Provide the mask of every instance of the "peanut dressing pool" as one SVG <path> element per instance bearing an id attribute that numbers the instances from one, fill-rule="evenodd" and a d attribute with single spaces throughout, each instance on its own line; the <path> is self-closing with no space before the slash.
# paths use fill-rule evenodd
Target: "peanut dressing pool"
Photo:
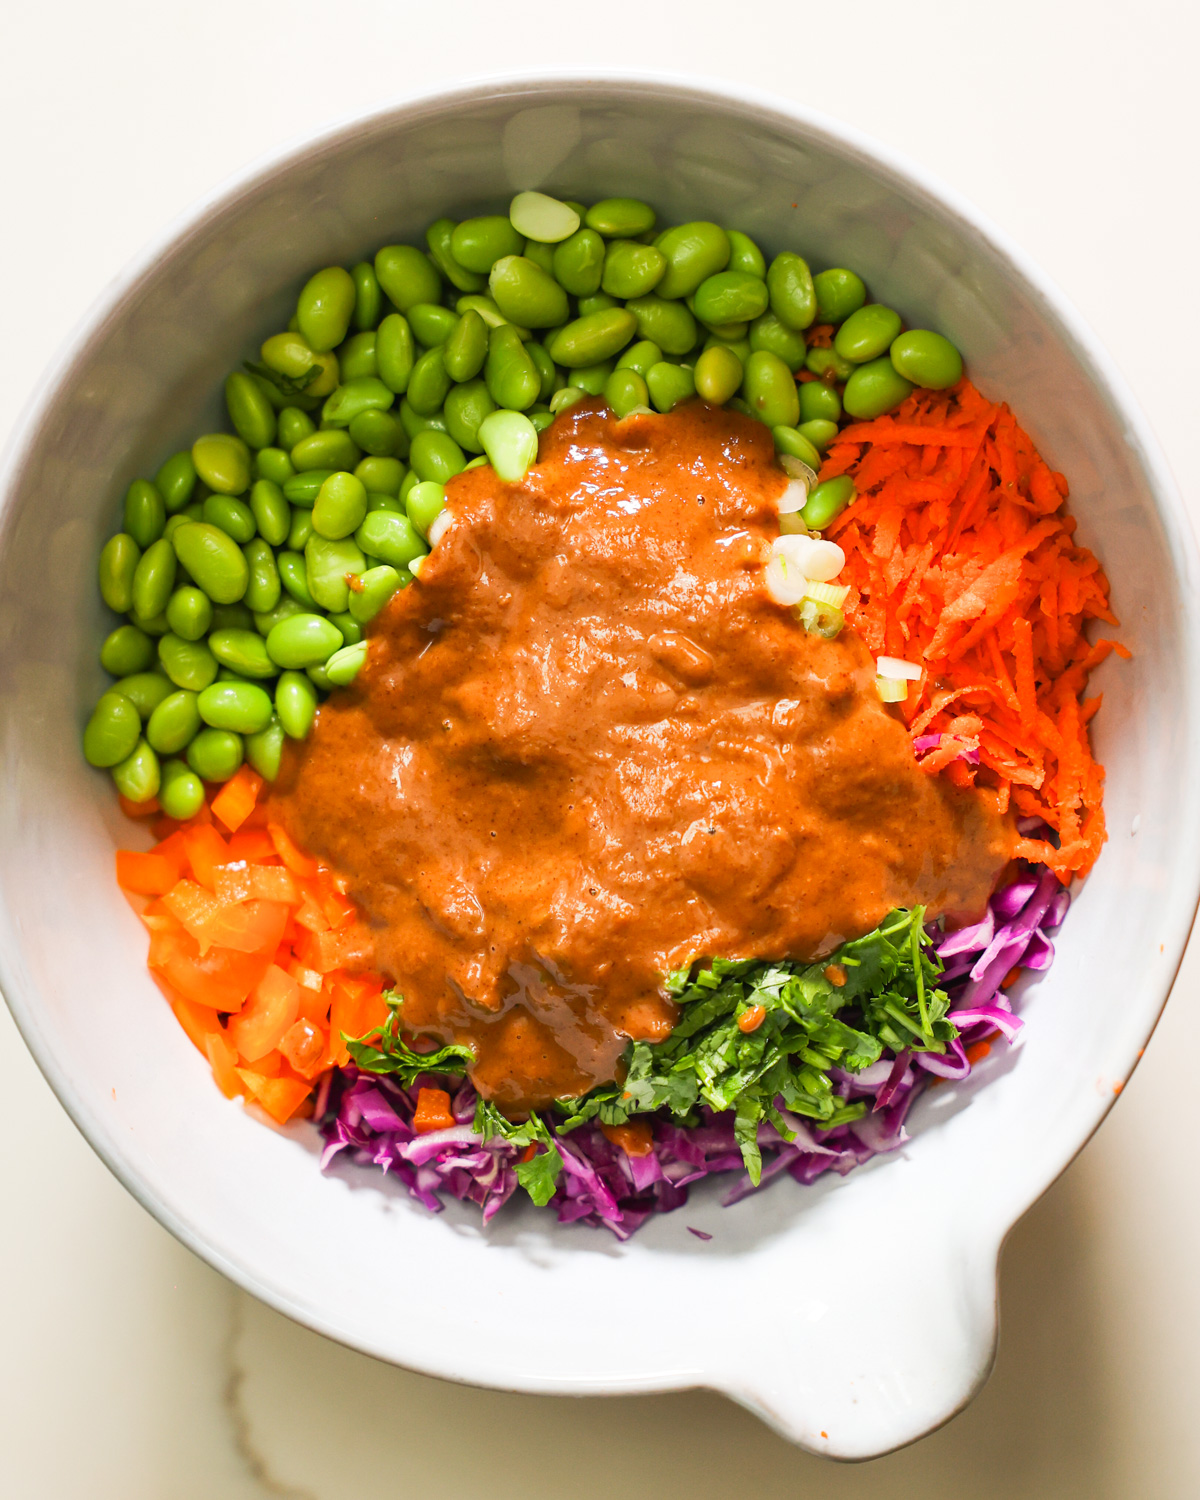
<path id="1" fill-rule="evenodd" d="M 324 704 L 308 742 L 288 754 L 272 803 L 296 840 L 342 872 L 370 927 L 371 962 L 397 982 L 409 1030 L 475 1048 L 474 1083 L 513 1114 L 613 1079 L 628 1038 L 663 1040 L 676 1018 L 662 976 L 698 956 L 814 958 L 875 927 L 892 907 L 926 904 L 931 915 L 980 913 L 1010 855 L 1014 830 L 986 790 L 962 790 L 918 770 L 903 722 L 877 698 L 871 654 L 849 630 L 832 642 L 810 634 L 766 593 L 764 571 L 784 483 L 768 429 L 740 415 L 693 402 L 668 414 L 615 420 L 598 402 L 571 407 L 542 438 L 539 462 L 517 484 L 503 484 L 487 466 L 457 476 L 448 487 L 449 524 L 415 584 L 398 594 L 373 624 L 368 659 L 353 687 Z"/>

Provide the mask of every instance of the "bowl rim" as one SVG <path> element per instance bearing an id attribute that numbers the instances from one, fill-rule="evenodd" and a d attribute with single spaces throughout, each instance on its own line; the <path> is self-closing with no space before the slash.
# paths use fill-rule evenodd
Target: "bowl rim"
<path id="1" fill-rule="evenodd" d="M 594 91 L 633 97 L 664 95 L 793 130 L 796 126 L 825 137 L 850 158 L 889 173 L 916 198 L 923 196 L 960 222 L 1020 275 L 1042 314 L 1060 330 L 1063 341 L 1122 423 L 1136 463 L 1145 475 L 1180 579 L 1200 577 L 1200 549 L 1180 492 L 1148 419 L 1107 349 L 1055 281 L 974 203 L 920 164 L 855 127 L 800 103 L 710 76 L 641 69 L 594 71 L 548 68 L 479 74 L 461 82 L 398 93 L 293 136 L 222 179 L 168 221 L 112 278 L 59 344 L 20 410 L 0 461 L 0 547 L 7 531 L 10 498 L 39 439 L 43 424 L 77 364 L 124 310 L 143 279 L 163 257 L 182 247 L 214 213 L 230 210 L 282 171 L 376 129 L 393 118 L 419 118 L 490 101 Z M 353 1340 L 311 1306 L 301 1306 L 281 1288 L 254 1273 L 185 1214 L 157 1198 L 127 1162 L 117 1140 L 77 1092 L 39 1024 L 35 1006 L 27 1004 L 9 955 L 0 949 L 0 991 L 35 1062 L 74 1124 L 115 1177 L 170 1234 L 246 1292 L 312 1330 L 377 1358 L 395 1357 Z M 1030 1164 L 1024 1193 L 998 1205 L 992 1225 L 997 1250 L 1028 1208 L 1041 1197 L 1088 1143 L 1117 1100 L 1113 1091 L 1102 1101 L 1087 1132 L 1061 1159 Z M 652 1375 L 598 1384 L 583 1374 L 575 1378 L 511 1379 L 503 1388 L 546 1394 L 621 1394 L 680 1389 L 680 1384 Z M 1161 994 L 1148 1021 L 1142 1051 L 1153 1033 L 1176 980 L 1200 903 L 1200 848 L 1189 866 L 1191 895 L 1169 937 L 1173 951 L 1162 970 Z M 1200 663 L 1200 613 L 1185 609 L 1179 621 L 1187 656 Z M 409 1368 L 447 1378 L 436 1362 L 405 1358 Z M 968 1404 L 991 1368 L 988 1360 L 956 1410 Z M 451 1378 L 466 1384 L 495 1385 L 485 1374 L 475 1379 L 455 1373 Z"/>

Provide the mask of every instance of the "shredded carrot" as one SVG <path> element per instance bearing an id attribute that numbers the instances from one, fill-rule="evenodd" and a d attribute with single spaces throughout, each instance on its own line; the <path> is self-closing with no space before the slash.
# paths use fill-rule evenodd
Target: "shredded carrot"
<path id="1" fill-rule="evenodd" d="M 1045 822 L 1058 839 L 1024 838 L 1015 852 L 1048 864 L 1064 883 L 1089 871 L 1106 837 L 1102 806 L 1104 772 L 1092 756 L 1087 729 L 1099 700 L 1080 702 L 1091 670 L 1113 650 L 1127 658 L 1127 649 L 1110 640 L 1088 643 L 1084 627 L 1093 619 L 1118 624 L 1110 609 L 1107 579 L 1093 554 L 1073 542 L 1075 519 L 1064 512 L 1067 481 L 1047 466 L 1006 405 L 989 402 L 966 380 L 947 392 L 915 391 L 894 414 L 844 428 L 827 451 L 820 478 L 849 474 L 858 496 L 826 532 L 846 551 L 847 619 L 874 652 L 921 663 L 925 671 L 900 709 L 913 737 L 939 733 L 942 742 L 919 760 L 926 773 L 942 772 L 957 784 L 993 787 L 1000 809 Z M 962 758 L 964 750 L 979 754 L 977 766 Z"/>

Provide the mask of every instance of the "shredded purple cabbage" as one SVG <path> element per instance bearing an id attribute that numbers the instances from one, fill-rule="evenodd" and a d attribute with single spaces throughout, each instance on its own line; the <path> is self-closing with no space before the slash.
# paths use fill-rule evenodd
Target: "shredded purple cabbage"
<path id="1" fill-rule="evenodd" d="M 961 1033 L 944 1055 L 920 1052 L 887 1056 L 857 1075 L 833 1069 L 834 1091 L 846 1100 L 873 1099 L 871 1110 L 859 1119 L 825 1131 L 783 1111 L 796 1139 L 787 1142 L 769 1123 L 759 1127 L 763 1164 L 761 1186 L 785 1173 L 804 1185 L 831 1170 L 842 1176 L 875 1155 L 893 1150 L 908 1139 L 903 1122 L 930 1075 L 959 1080 L 972 1070 L 967 1053 L 973 1044 L 997 1034 L 1012 1043 L 1022 1026 L 1000 984 L 1014 967 L 1046 970 L 1055 952 L 1047 933 L 1061 925 L 1071 898 L 1049 869 L 1023 863 L 1016 879 L 993 896 L 982 922 L 946 933 L 931 928 L 945 971 L 941 984 L 951 996 L 950 1015 Z M 323 1168 L 344 1150 L 354 1160 L 393 1173 L 429 1211 L 441 1211 L 443 1194 L 480 1205 L 485 1226 L 518 1188 L 515 1166 L 522 1149 L 497 1137 L 484 1142 L 472 1130 L 477 1095 L 469 1082 L 428 1077 L 409 1088 L 350 1066 L 336 1071 L 324 1081 L 315 1111 L 325 1140 Z M 602 1226 L 624 1240 L 655 1213 L 670 1211 L 687 1203 L 689 1185 L 716 1172 L 740 1172 L 723 1201 L 729 1205 L 755 1191 L 734 1138 L 732 1113 L 716 1114 L 704 1109 L 701 1124 L 684 1129 L 667 1119 L 654 1119 L 652 1151 L 632 1157 L 590 1123 L 558 1139 L 564 1165 L 552 1203 L 560 1221 Z M 454 1127 L 418 1136 L 411 1123 L 421 1085 L 450 1086 Z"/>

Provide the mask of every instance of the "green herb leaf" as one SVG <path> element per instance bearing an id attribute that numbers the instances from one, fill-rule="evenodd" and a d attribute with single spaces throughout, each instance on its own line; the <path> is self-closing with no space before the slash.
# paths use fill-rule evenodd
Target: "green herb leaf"
<path id="1" fill-rule="evenodd" d="M 343 1035 L 352 1060 L 363 1071 L 395 1077 L 404 1086 L 410 1086 L 419 1075 L 428 1073 L 463 1074 L 474 1061 L 474 1052 L 470 1047 L 452 1043 L 430 1052 L 415 1052 L 401 1037 L 401 1011 L 403 996 L 397 991 L 389 991 L 383 996 L 389 1007 L 389 1016 L 383 1027 L 356 1039 Z"/>
<path id="2" fill-rule="evenodd" d="M 562 1165 L 561 1154 L 556 1146 L 551 1145 L 527 1160 L 516 1163 L 515 1171 L 519 1182 L 537 1206 L 544 1207 L 554 1195 Z"/>

